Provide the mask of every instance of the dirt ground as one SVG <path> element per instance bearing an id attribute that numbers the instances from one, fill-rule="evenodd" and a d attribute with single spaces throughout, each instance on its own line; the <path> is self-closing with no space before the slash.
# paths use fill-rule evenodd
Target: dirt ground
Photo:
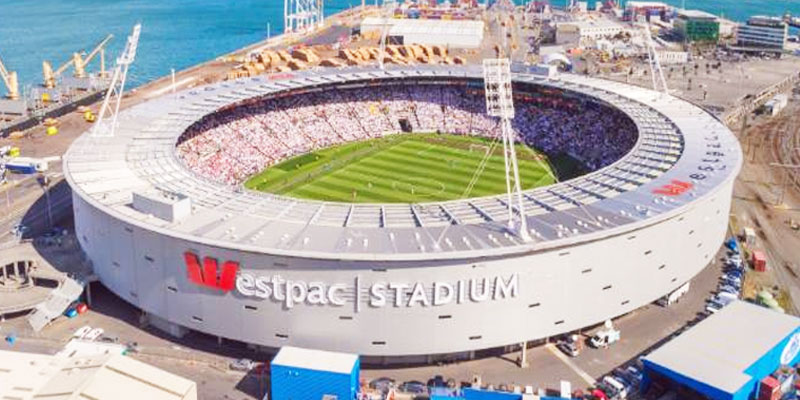
<path id="1" fill-rule="evenodd" d="M 785 110 L 775 117 L 759 116 L 751 120 L 744 132 L 740 129 L 737 133 L 741 142 L 745 160 L 745 164 L 735 186 L 731 214 L 731 228 L 740 233 L 745 226 L 755 228 L 758 237 L 755 249 L 764 250 L 768 259 L 768 268 L 766 272 L 747 271 L 745 285 L 745 295 L 752 298 L 758 290 L 767 289 L 777 295 L 779 302 L 790 313 L 800 316 L 800 244 L 800 231 L 792 228 L 792 221 L 800 221 L 800 178 L 800 167 L 796 167 L 800 153 L 800 96 L 794 95 Z"/>

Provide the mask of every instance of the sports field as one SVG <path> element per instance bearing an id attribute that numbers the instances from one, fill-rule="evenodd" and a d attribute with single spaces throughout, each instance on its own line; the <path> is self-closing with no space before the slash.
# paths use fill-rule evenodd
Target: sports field
<path id="1" fill-rule="evenodd" d="M 247 188 L 301 198 L 330 201 L 365 203 L 412 203 L 449 200 L 506 193 L 502 142 L 482 138 L 442 134 L 398 134 L 382 138 L 345 144 L 298 156 L 271 167 L 244 183 Z M 555 176 L 547 158 L 524 145 L 517 145 L 517 152 L 523 189 L 555 183 Z"/>

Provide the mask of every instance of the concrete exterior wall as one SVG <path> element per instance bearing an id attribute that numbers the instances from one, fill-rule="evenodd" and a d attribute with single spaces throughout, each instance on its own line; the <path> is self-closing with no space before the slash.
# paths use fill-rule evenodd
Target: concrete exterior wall
<path id="1" fill-rule="evenodd" d="M 461 352 L 498 347 L 548 337 L 592 325 L 639 308 L 676 289 L 701 271 L 711 260 L 725 237 L 733 183 L 732 177 L 710 193 L 689 204 L 682 212 L 662 220 L 654 219 L 654 224 L 601 240 L 578 243 L 574 246 L 494 259 L 429 262 L 368 262 L 291 258 L 212 247 L 179 239 L 127 224 L 86 202 L 79 194 L 72 194 L 77 236 L 102 283 L 129 303 L 176 325 L 235 340 L 276 348 L 287 345 L 353 353 L 368 356 L 405 356 Z M 283 279 L 348 285 L 341 295 L 349 301 L 343 306 L 297 304 L 288 309 L 284 303 L 241 296 L 236 290 L 225 293 L 189 282 L 183 256 L 185 251 L 240 263 L 239 274 L 280 275 Z M 430 296 L 432 282 L 455 283 L 459 280 L 514 276 L 518 277 L 517 295 L 483 302 L 458 302 L 437 306 L 393 307 L 394 298 L 387 294 L 387 307 L 372 307 L 367 300 L 370 285 L 380 282 L 424 283 Z"/>

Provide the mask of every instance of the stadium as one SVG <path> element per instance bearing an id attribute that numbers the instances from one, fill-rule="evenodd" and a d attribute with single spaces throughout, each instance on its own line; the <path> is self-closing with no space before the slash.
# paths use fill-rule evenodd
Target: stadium
<path id="1" fill-rule="evenodd" d="M 509 211 L 521 213 L 506 200 L 502 157 L 495 156 L 497 120 L 486 116 L 481 66 L 394 66 L 389 69 L 325 69 L 227 81 L 157 98 L 120 112 L 115 137 L 80 136 L 64 158 L 65 175 L 73 191 L 76 234 L 101 283 L 144 314 L 152 325 L 178 336 L 193 331 L 272 349 L 287 345 L 356 353 L 379 362 L 428 362 L 445 357 L 476 357 L 484 350 L 516 345 L 592 326 L 646 305 L 689 281 L 710 262 L 725 237 L 734 179 L 743 159 L 736 139 L 720 121 L 691 103 L 647 89 L 568 73 L 549 79 L 522 71 L 512 73 L 516 116 L 511 124 L 517 136 L 524 209 L 531 241 L 508 229 Z"/>

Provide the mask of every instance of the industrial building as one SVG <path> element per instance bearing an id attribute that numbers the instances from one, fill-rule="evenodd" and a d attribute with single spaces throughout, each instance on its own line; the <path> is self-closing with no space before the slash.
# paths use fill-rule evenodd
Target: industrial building
<path id="1" fill-rule="evenodd" d="M 788 26 L 784 20 L 778 17 L 754 16 L 749 19 L 746 24 L 740 25 L 737 31 L 737 45 L 744 48 L 765 49 L 774 49 L 781 50 L 785 49 L 788 36 Z"/>
<path id="2" fill-rule="evenodd" d="M 583 45 L 604 38 L 610 38 L 629 30 L 619 23 L 609 20 L 585 20 L 581 21 L 572 21 L 557 24 L 556 31 L 556 44 L 577 43 Z"/>
<path id="3" fill-rule="evenodd" d="M 708 42 L 715 43 L 719 41 L 720 33 L 720 22 L 716 16 L 707 12 L 696 10 L 679 10 L 676 18 L 673 23 L 675 31 L 685 42 Z"/>
<path id="4" fill-rule="evenodd" d="M 672 7 L 666 3 L 651 1 L 629 1 L 625 3 L 625 9 L 623 15 L 623 19 L 627 21 L 641 21 L 643 20 L 650 21 L 651 17 L 662 17 L 668 15 Z"/>
<path id="5" fill-rule="evenodd" d="M 5 399 L 25 400 L 45 398 L 52 399 L 136 400 L 140 399 L 157 400 L 197 400 L 197 388 L 195 382 L 161 370 L 123 355 L 125 346 L 73 340 L 60 352 L 54 355 L 0 350 L 0 398 Z"/>
<path id="6" fill-rule="evenodd" d="M 484 22 L 480 20 L 449 20 L 427 19 L 387 19 L 376 17 L 367 17 L 362 21 L 360 29 L 362 34 L 382 34 L 385 26 L 388 30 L 387 40 L 391 43 L 400 44 L 439 45 L 455 48 L 478 48 L 483 40 L 484 28 Z"/>
<path id="7" fill-rule="evenodd" d="M 689 53 L 684 51 L 672 51 L 662 50 L 657 52 L 659 61 L 663 65 L 669 65 L 684 64 L 688 62 L 689 58 Z"/>
<path id="8" fill-rule="evenodd" d="M 800 319 L 743 301 L 736 301 L 648 355 L 644 358 L 645 374 L 643 385 L 646 392 L 656 386 L 677 392 L 680 399 L 706 398 L 713 400 L 741 400 L 764 397 L 754 396 L 766 390 L 774 396 L 774 380 L 781 380 L 780 385 L 791 386 L 780 373 L 774 374 L 783 366 L 793 366 L 800 361 Z M 781 397 L 765 397 L 769 399 Z"/>

